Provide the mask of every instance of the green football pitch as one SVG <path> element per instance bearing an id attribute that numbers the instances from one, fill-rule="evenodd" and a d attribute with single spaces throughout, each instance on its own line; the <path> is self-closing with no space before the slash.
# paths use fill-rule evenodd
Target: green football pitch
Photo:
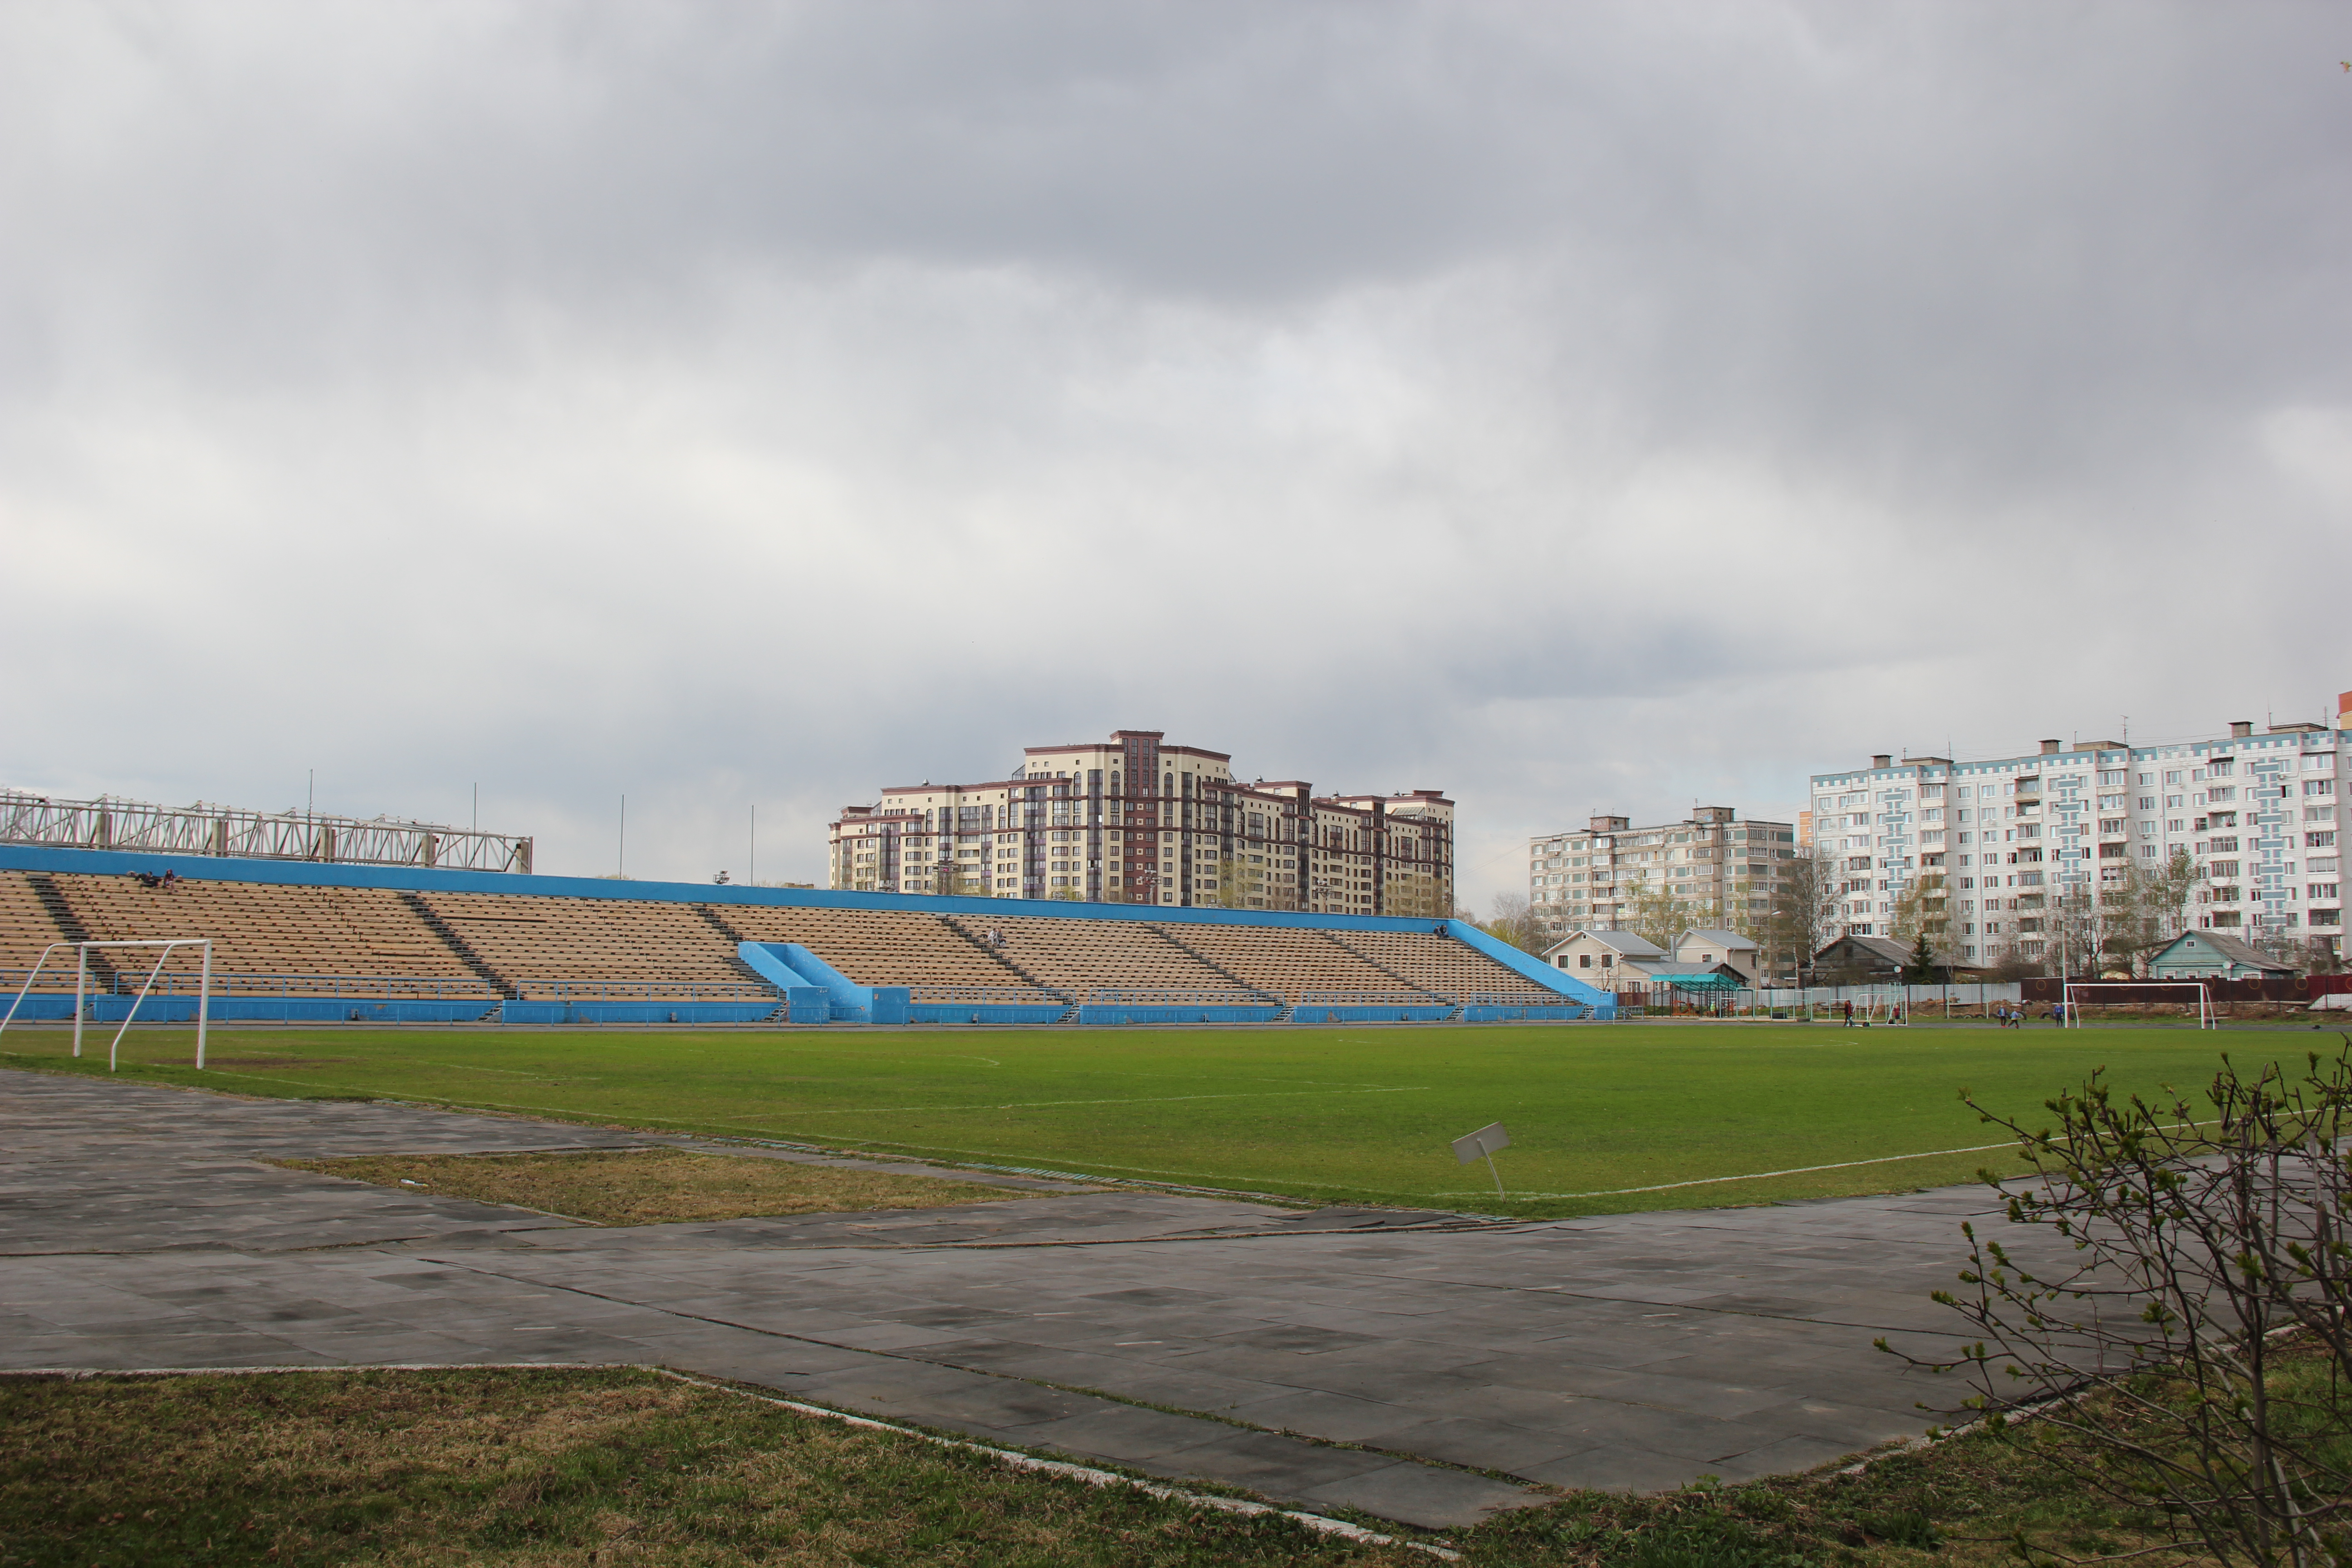
<path id="1" fill-rule="evenodd" d="M 2243 1065 L 2340 1045 L 2335 1033 L 2243 1028 L 2209 1034 L 2178 1027 L 1843 1029 L 1828 1025 L 1651 1024 L 1246 1029 L 572 1030 L 215 1028 L 208 1071 L 192 1070 L 193 1031 L 142 1028 L 125 1042 L 122 1078 L 281 1097 L 379 1097 L 624 1125 L 1350 1203 L 1400 1205 L 1542 1216 L 1813 1197 L 1941 1185 L 2010 1164 L 1996 1133 L 1958 1100 L 1964 1086 L 1993 1106 L 2026 1114 L 2099 1066 L 2123 1089 L 2203 1084 L 2226 1048 Z M 11 1028 L 0 1064 L 105 1072 L 106 1030 L 91 1029 L 82 1062 L 68 1062 L 67 1030 Z M 1458 1164 L 1449 1141 L 1497 1121 L 1513 1142 L 1495 1162 L 1509 1196 L 1499 1200 L 1485 1164 Z"/>

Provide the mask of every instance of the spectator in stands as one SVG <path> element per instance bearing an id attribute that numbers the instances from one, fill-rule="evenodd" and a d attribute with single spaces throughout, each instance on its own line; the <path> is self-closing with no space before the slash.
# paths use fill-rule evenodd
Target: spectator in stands
<path id="1" fill-rule="evenodd" d="M 168 868 L 161 879 L 160 885 L 164 891 L 171 891 L 175 889 L 179 881 L 175 869 Z"/>

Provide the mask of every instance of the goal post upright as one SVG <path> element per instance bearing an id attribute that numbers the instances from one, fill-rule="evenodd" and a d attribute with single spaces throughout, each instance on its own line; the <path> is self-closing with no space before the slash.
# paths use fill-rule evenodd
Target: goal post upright
<path id="1" fill-rule="evenodd" d="M 0 1031 L 11 1024 L 49 954 L 60 947 L 74 946 L 78 957 L 73 1013 L 72 1058 L 81 1057 L 89 1003 L 89 954 L 93 949 L 149 948 L 163 950 L 110 1046 L 110 1071 L 117 1070 L 120 1041 L 152 989 L 173 952 L 181 947 L 196 947 L 202 952 L 196 1011 L 195 1068 L 205 1068 L 208 1039 L 210 983 L 215 940 L 210 938 L 59 942 L 47 944 L 0 1019 Z"/>
<path id="2" fill-rule="evenodd" d="M 209 994 L 213 952 L 212 939 L 204 939 L 202 942 L 202 963 L 198 1000 L 195 1059 L 195 1069 L 205 1070 L 208 1020 Z"/>
<path id="3" fill-rule="evenodd" d="M 5 1016 L 0 1016 L 0 1031 L 4 1031 L 13 1020 L 42 968 L 47 963 L 50 954 L 59 948 L 74 945 L 68 942 L 58 942 L 46 944 L 10 1005 Z"/>

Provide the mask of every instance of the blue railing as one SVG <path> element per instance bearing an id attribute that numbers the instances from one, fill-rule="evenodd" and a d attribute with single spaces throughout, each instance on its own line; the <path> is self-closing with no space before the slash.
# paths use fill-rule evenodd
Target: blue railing
<path id="1" fill-rule="evenodd" d="M 1083 1001 L 1093 1005 L 1179 1006 L 1266 1005 L 1277 1001 L 1272 994 L 1239 988 L 1213 990 L 1202 989 L 1131 989 L 1097 988 L 1084 992 Z"/>
<path id="2" fill-rule="evenodd" d="M 1068 994 L 1045 988 L 941 985 L 919 985 L 910 987 L 910 1001 L 919 1004 L 961 1004 L 983 1005 L 1070 1005 L 1072 999 Z"/>
<path id="3" fill-rule="evenodd" d="M 267 995 L 337 999 L 499 1000 L 502 993 L 478 978 L 338 976 L 334 975 L 226 973 L 216 969 L 210 979 L 214 997 Z M 92 972 L 88 988 L 92 994 L 136 994 L 148 986 L 148 971 L 142 966 L 125 965 L 110 985 Z M 156 974 L 150 996 L 195 996 L 202 974 L 176 971 Z M 37 990 L 73 989 L 76 978 L 75 964 L 42 966 Z M 0 970 L 0 988 L 12 994 L 24 984 L 29 969 Z"/>
<path id="4" fill-rule="evenodd" d="M 774 986 L 754 982 L 524 982 L 516 986 L 517 999 L 572 1003 L 643 1000 L 722 1002 L 781 1001 L 781 994 Z"/>

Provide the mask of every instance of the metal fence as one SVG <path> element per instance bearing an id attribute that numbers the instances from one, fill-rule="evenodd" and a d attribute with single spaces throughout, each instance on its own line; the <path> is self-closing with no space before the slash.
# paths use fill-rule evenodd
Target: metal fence
<path id="1" fill-rule="evenodd" d="M 1038 1006 L 1043 1005 L 1070 1006 L 1070 996 L 1048 989 L 1034 987 L 999 987 L 960 985 L 919 985 L 910 987 L 910 1001 L 919 1004 Z"/>
<path id="2" fill-rule="evenodd" d="M 2017 983 L 1751 988 L 1730 991 L 1691 991 L 1661 983 L 1648 987 L 1622 987 L 1617 994 L 1620 1016 L 1655 1015 L 1708 1017 L 1763 1016 L 1790 1018 L 1841 1016 L 1850 1002 L 1857 1016 L 1885 1017 L 1899 1008 L 1907 1015 L 1924 1008 L 1942 1016 L 1969 1016 L 2021 1005 Z"/>
<path id="3" fill-rule="evenodd" d="M 214 997 L 274 995 L 382 1000 L 391 998 L 420 1000 L 498 1000 L 502 994 L 489 983 L 478 979 L 231 973 L 214 972 L 209 991 Z M 135 994 L 148 984 L 148 969 L 142 964 L 134 973 L 118 973 L 110 985 L 93 972 L 87 989 L 93 994 Z M 155 974 L 150 995 L 194 996 L 201 977 L 193 973 L 171 972 Z M 75 963 L 44 965 L 37 990 L 73 989 L 78 973 Z M 0 969 L 0 988 L 10 994 L 23 987 L 30 971 Z"/>

